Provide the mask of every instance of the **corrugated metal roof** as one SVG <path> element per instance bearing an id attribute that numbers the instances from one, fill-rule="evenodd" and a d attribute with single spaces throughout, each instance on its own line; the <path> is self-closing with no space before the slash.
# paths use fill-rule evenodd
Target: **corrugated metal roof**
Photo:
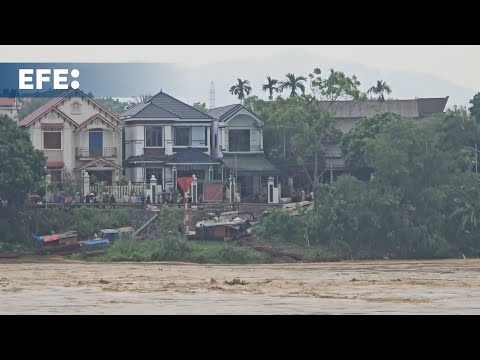
<path id="1" fill-rule="evenodd" d="M 408 118 L 417 118 L 443 112 L 448 100 L 448 96 L 444 98 L 425 98 L 402 100 L 387 100 L 381 101 L 375 100 L 357 101 L 353 100 L 345 101 L 320 101 L 322 107 L 334 113 L 336 118 L 359 118 L 371 116 L 378 112 L 390 112 Z"/>

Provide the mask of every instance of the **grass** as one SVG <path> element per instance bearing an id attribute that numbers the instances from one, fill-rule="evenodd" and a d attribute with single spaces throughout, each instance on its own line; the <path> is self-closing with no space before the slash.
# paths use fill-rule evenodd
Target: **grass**
<path id="1" fill-rule="evenodd" d="M 174 236 L 168 235 L 160 240 L 156 240 L 140 241 L 133 239 L 118 241 L 108 248 L 108 253 L 93 257 L 90 257 L 91 260 L 109 262 L 120 262 L 129 261 L 140 262 L 163 261 L 176 261 L 200 263 L 223 264 L 257 264 L 270 262 L 269 256 L 250 248 L 221 242 L 208 241 L 204 242 L 188 241 Z M 77 253 L 70 256 L 71 259 L 78 260 L 86 260 L 87 256 L 82 253 Z"/>

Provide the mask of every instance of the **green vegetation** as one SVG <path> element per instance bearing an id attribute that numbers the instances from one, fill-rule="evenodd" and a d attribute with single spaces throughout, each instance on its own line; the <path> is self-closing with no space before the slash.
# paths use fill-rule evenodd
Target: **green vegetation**
<path id="1" fill-rule="evenodd" d="M 29 190 L 36 187 L 46 174 L 44 169 L 46 161 L 44 154 L 40 151 L 34 149 L 30 140 L 28 132 L 20 128 L 13 120 L 6 116 L 2 116 L 0 120 L 0 230 L 0 242 L 22 242 L 26 237 L 28 233 L 25 225 L 28 224 L 28 217 L 25 212 L 27 204 L 27 195 Z"/>
<path id="2" fill-rule="evenodd" d="M 263 263 L 268 260 L 266 256 L 252 249 L 235 245 L 216 242 L 199 242 L 189 241 L 184 238 L 178 230 L 182 220 L 181 209 L 174 207 L 163 207 L 160 214 L 158 222 L 161 232 L 159 238 L 155 239 L 140 241 L 137 239 L 133 239 L 115 242 L 108 250 L 107 254 L 100 257 L 95 258 L 95 260 L 106 261 L 138 261 L 142 262 L 155 261 L 179 261 L 205 263 L 235 263 L 239 264 L 252 263 Z"/>
<path id="3" fill-rule="evenodd" d="M 99 230 L 109 228 L 116 228 L 131 225 L 140 224 L 146 217 L 142 215 L 142 211 L 123 208 L 108 209 L 83 207 L 78 208 L 64 209 L 53 208 L 32 210 L 31 231 L 41 235 L 49 234 L 52 232 L 56 233 L 71 230 L 77 231 L 80 238 L 83 239 L 92 238 Z"/>

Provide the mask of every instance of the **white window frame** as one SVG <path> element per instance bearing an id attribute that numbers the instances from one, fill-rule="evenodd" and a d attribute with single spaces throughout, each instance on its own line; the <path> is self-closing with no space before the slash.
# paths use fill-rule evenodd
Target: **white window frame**
<path id="1" fill-rule="evenodd" d="M 145 148 L 165 148 L 165 127 L 163 126 L 149 125 L 145 125 L 144 128 L 144 142 Z M 162 130 L 162 146 L 148 146 L 147 143 L 147 128 L 161 128 Z"/>

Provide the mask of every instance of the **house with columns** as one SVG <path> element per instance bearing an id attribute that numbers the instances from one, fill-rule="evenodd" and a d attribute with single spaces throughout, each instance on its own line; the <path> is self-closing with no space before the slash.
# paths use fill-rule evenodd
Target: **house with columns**
<path id="1" fill-rule="evenodd" d="M 134 183 L 149 182 L 153 174 L 163 189 L 168 190 L 172 188 L 178 189 L 177 178 L 195 175 L 199 181 L 221 179 L 222 162 L 216 157 L 215 148 L 216 137 L 212 135 L 212 126 L 213 118 L 209 115 L 161 91 L 146 102 L 129 109 L 120 116 L 125 125 L 124 145 L 125 151 L 125 176 Z"/>
<path id="2" fill-rule="evenodd" d="M 60 97 L 53 98 L 45 104 L 18 122 L 19 126 L 28 129 L 32 143 L 35 148 L 44 152 L 47 157 L 47 169 L 53 183 L 60 183 L 68 176 L 72 175 L 78 184 L 81 184 L 83 175 L 86 171 L 97 180 L 112 185 L 122 174 L 122 136 L 123 122 L 113 114 L 83 92 L 79 90 L 73 90 Z"/>
<path id="3" fill-rule="evenodd" d="M 243 202 L 260 198 L 266 199 L 268 178 L 274 176 L 276 184 L 278 180 L 277 176 L 281 175 L 280 171 L 271 163 L 265 157 L 263 143 L 263 129 L 264 123 L 260 120 L 258 116 L 240 104 L 229 105 L 212 109 L 207 113 L 214 119 L 214 137 L 218 147 L 215 151 L 219 159 L 221 159 L 224 166 L 224 177 L 233 176 L 236 178 L 239 192 Z"/>

